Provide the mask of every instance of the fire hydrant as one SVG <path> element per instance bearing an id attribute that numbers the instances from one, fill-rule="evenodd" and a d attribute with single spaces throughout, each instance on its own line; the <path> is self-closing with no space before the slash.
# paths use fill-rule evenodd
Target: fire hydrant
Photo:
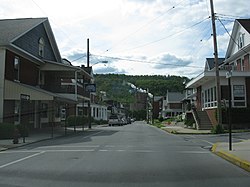
<path id="1" fill-rule="evenodd" d="M 19 142 L 19 138 L 20 134 L 18 129 L 16 127 L 13 134 L 13 144 L 18 144 Z"/>

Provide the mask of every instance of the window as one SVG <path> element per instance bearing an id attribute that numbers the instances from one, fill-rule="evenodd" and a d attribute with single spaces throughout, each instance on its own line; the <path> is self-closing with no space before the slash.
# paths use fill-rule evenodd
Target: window
<path id="1" fill-rule="evenodd" d="M 216 87 L 214 87 L 204 90 L 204 93 L 202 93 L 202 97 L 204 102 L 203 107 L 206 108 L 212 107 L 216 106 Z"/>
<path id="2" fill-rule="evenodd" d="M 245 68 L 244 59 L 241 59 L 241 71 L 245 71 Z"/>
<path id="3" fill-rule="evenodd" d="M 17 57 L 15 57 L 14 60 L 14 80 L 15 80 L 19 81 L 20 71 L 20 59 Z"/>
<path id="4" fill-rule="evenodd" d="M 14 123 L 16 124 L 20 124 L 20 101 L 16 100 L 15 102 L 14 115 Z"/>
<path id="5" fill-rule="evenodd" d="M 42 103 L 41 106 L 41 117 L 43 118 L 47 118 L 48 116 L 48 104 L 46 103 Z"/>
<path id="6" fill-rule="evenodd" d="M 39 42 L 39 55 L 40 57 L 44 57 L 44 49 L 45 43 L 43 38 L 42 37 L 40 38 L 38 44 Z"/>
<path id="7" fill-rule="evenodd" d="M 245 34 L 244 33 L 240 33 L 238 39 L 238 49 L 240 49 L 244 47 L 244 36 Z"/>

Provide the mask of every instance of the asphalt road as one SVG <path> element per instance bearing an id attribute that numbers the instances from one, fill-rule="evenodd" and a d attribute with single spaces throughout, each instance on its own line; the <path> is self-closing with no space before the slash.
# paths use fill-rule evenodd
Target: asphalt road
<path id="1" fill-rule="evenodd" d="M 184 136 L 172 135 L 154 127 L 149 126 L 142 122 L 136 122 L 130 125 L 119 127 L 106 127 L 86 132 L 80 135 L 54 139 L 37 143 L 3 152 L 0 152 L 0 186 L 8 187 L 25 186 L 35 187 L 46 186 L 59 187 L 85 186 L 89 187 L 94 186 L 112 186 L 116 187 L 123 186 L 147 186 L 159 186 L 170 187 L 175 186 L 196 187 L 194 186 L 211 187 L 221 186 L 234 187 L 249 186 L 250 182 L 250 175 L 245 171 L 231 164 L 210 152 L 206 146 L 201 146 L 190 137 Z"/>

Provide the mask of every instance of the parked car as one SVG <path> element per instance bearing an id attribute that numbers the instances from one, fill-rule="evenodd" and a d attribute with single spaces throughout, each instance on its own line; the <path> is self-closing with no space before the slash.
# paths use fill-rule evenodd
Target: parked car
<path id="1" fill-rule="evenodd" d="M 122 122 L 120 118 L 119 119 L 118 115 L 111 115 L 109 118 L 108 122 L 109 126 L 120 125 L 122 124 Z"/>

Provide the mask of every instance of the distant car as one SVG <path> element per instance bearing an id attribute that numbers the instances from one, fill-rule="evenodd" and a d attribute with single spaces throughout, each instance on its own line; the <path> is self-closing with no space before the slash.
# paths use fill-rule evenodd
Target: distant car
<path id="1" fill-rule="evenodd" d="M 126 118 L 122 118 L 121 121 L 122 126 L 123 125 L 127 125 L 128 123 Z"/>
<path id="2" fill-rule="evenodd" d="M 108 122 L 109 126 L 119 125 L 119 127 L 122 123 L 121 119 L 116 115 L 111 115 L 109 118 Z"/>

